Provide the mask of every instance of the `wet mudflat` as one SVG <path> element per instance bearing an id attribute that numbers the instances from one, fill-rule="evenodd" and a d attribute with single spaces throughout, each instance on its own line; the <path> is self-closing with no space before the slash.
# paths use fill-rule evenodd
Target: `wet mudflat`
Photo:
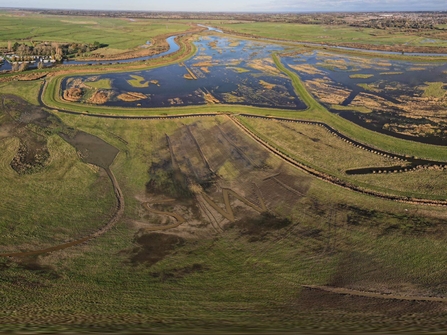
<path id="1" fill-rule="evenodd" d="M 447 63 L 422 63 L 340 55 L 327 52 L 313 51 L 314 52 L 290 54 L 282 58 L 283 63 L 300 76 L 309 90 L 334 113 L 338 113 L 345 118 L 366 128 L 394 136 L 434 144 L 447 144 L 447 135 L 444 130 L 447 124 L 447 114 L 445 110 L 447 79 Z"/>
<path id="2" fill-rule="evenodd" d="M 204 36 L 195 43 L 198 49 L 196 56 L 183 63 L 146 71 L 111 74 L 96 76 L 71 77 L 64 80 L 62 84 L 65 98 L 70 101 L 91 103 L 109 106 L 134 107 L 161 107 L 210 104 L 217 103 L 251 105 L 263 107 L 273 107 L 295 109 L 306 109 L 305 105 L 295 94 L 291 81 L 275 67 L 271 57 L 272 51 L 280 51 L 284 49 L 279 46 L 249 41 L 224 38 L 216 36 Z M 95 83 L 106 80 L 111 86 L 98 87 Z"/>
<path id="3" fill-rule="evenodd" d="M 47 146 L 48 136 L 53 134 L 57 134 L 74 147 L 76 148 L 81 158 L 86 162 L 107 169 L 112 163 L 119 151 L 118 149 L 99 138 L 95 136 L 82 131 L 70 128 L 64 124 L 61 120 L 44 110 L 40 107 L 34 106 L 19 98 L 11 95 L 2 95 L 0 98 L 1 103 L 0 120 L 0 139 L 11 137 L 18 137 L 20 141 L 19 148 L 11 163 L 11 167 L 20 174 L 30 174 L 40 171 L 45 165 L 50 156 Z"/>
<path id="4" fill-rule="evenodd" d="M 58 134 L 65 140 L 77 149 L 81 157 L 85 162 L 96 165 L 105 169 L 107 169 L 113 162 L 115 158 L 119 151 L 118 149 L 108 143 L 97 137 L 88 133 L 81 131 L 77 131 L 72 137 L 64 133 Z"/>

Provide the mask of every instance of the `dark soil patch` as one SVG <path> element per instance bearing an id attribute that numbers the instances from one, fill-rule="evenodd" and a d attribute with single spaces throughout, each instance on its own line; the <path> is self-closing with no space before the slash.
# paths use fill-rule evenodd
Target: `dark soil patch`
<path id="1" fill-rule="evenodd" d="M 51 284 L 51 280 L 56 280 L 62 278 L 53 267 L 40 264 L 38 257 L 30 257 L 28 258 L 24 258 L 19 261 L 15 261 L 8 259 L 3 259 L 0 263 L 0 277 L 2 281 L 7 282 L 13 285 L 30 288 L 46 287 Z"/>
<path id="2" fill-rule="evenodd" d="M 34 272 L 34 273 L 42 276 L 47 278 L 48 279 L 57 279 L 61 277 L 55 270 L 52 266 L 46 265 L 42 265 L 39 260 L 38 256 L 31 256 L 33 257 L 26 258 L 22 258 L 18 264 L 22 269 Z"/>
<path id="3" fill-rule="evenodd" d="M 190 274 L 195 273 L 201 273 L 206 270 L 209 269 L 201 264 L 195 263 L 193 265 L 178 269 L 176 268 L 173 269 L 168 271 L 164 271 L 151 273 L 151 277 L 158 278 L 163 282 L 170 280 L 172 280 L 181 279 Z"/>
<path id="4" fill-rule="evenodd" d="M 144 234 L 138 233 L 134 241 L 139 245 L 131 250 L 130 261 L 133 265 L 143 264 L 151 266 L 160 261 L 170 254 L 175 248 L 183 246 L 186 241 L 182 238 L 173 234 L 154 233 Z"/>
<path id="5" fill-rule="evenodd" d="M 20 148 L 11 165 L 19 174 L 38 172 L 44 165 L 49 156 L 47 146 L 47 136 L 53 134 L 57 133 L 65 140 L 79 151 L 81 156 L 84 161 L 101 167 L 106 169 L 111 165 L 119 150 L 101 139 L 93 135 L 67 127 L 61 120 L 39 107 L 31 105 L 22 99 L 11 95 L 2 95 L 1 98 L 2 111 L 8 116 L 8 121 L 1 124 L 0 127 L 7 127 L 8 133 L 12 136 L 18 137 L 21 141 Z M 10 129 L 11 124 L 14 125 L 13 130 Z"/>
<path id="6" fill-rule="evenodd" d="M 336 271 L 329 283 L 329 286 L 340 287 L 346 287 L 350 288 L 353 285 L 364 283 L 377 283 L 391 282 L 393 278 L 392 274 L 397 272 L 386 268 L 372 259 L 370 255 L 358 252 L 347 252 L 342 255 Z"/>
<path id="7" fill-rule="evenodd" d="M 371 316 L 375 319 L 382 317 L 386 320 L 394 322 L 399 318 L 403 319 L 407 317 L 417 322 L 419 318 L 426 318 L 428 313 L 445 311 L 446 305 L 438 302 L 431 302 L 400 300 L 384 299 L 346 295 L 327 292 L 315 289 L 304 288 L 296 299 L 294 303 L 296 309 L 303 312 L 320 314 L 323 318 L 335 320 L 341 316 L 346 317 L 346 321 L 352 318 L 357 318 L 357 322 L 363 320 L 367 322 L 371 322 Z M 343 324 L 343 318 L 338 321 Z"/>
<path id="8" fill-rule="evenodd" d="M 46 143 L 46 139 L 43 141 L 39 141 L 35 139 L 29 137 L 26 139 L 20 141 L 20 145 L 18 150 L 16 154 L 12 160 L 10 164 L 13 169 L 19 174 L 23 175 L 26 174 L 30 174 L 38 172 L 44 168 L 48 159 L 50 156 Z"/>
<path id="9" fill-rule="evenodd" d="M 255 218 L 250 218 L 246 217 L 242 219 L 228 224 L 225 228 L 238 228 L 241 234 L 250 236 L 249 238 L 249 242 L 254 242 L 264 240 L 268 233 L 272 231 L 279 230 L 288 226 L 292 223 L 289 219 L 276 216 L 269 212 L 265 212 Z"/>
<path id="10" fill-rule="evenodd" d="M 60 133 L 60 136 L 66 141 L 77 149 L 81 157 L 85 162 L 99 166 L 105 169 L 109 167 L 113 162 L 119 150 L 113 146 L 99 138 L 95 136 L 82 131 L 78 131 L 73 135 L 68 135 L 64 133 Z"/>
<path id="11" fill-rule="evenodd" d="M 1 112 L 4 116 L 3 121 L 0 125 L 0 132 L 6 137 L 10 136 L 19 138 L 20 142 L 19 149 L 10 164 L 15 171 L 20 174 L 29 174 L 38 172 L 45 166 L 50 154 L 47 147 L 47 135 L 51 134 L 51 130 L 45 129 L 54 122 L 50 119 L 50 114 L 38 107 L 32 105 L 21 99 L 14 96 L 6 95 L 1 96 Z"/>
<path id="12" fill-rule="evenodd" d="M 166 158 L 161 158 L 159 162 L 153 162 L 148 172 L 149 174 L 149 180 L 146 186 L 146 192 L 150 194 L 161 194 L 180 200 L 191 199 L 192 195 L 188 187 L 188 181 L 186 176 L 178 169 L 174 169 L 170 159 Z"/>

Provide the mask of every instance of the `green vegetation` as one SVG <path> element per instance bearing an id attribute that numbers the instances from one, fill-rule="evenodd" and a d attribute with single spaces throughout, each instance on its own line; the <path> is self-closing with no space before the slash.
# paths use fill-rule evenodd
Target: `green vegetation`
<path id="1" fill-rule="evenodd" d="M 365 176 L 350 176 L 345 174 L 345 170 L 368 167 L 379 167 L 406 166 L 409 162 L 402 162 L 378 155 L 349 144 L 318 126 L 295 123 L 276 122 L 272 120 L 243 118 L 242 122 L 260 137 L 266 140 L 274 146 L 298 161 L 317 170 L 350 182 L 364 188 L 376 190 L 381 192 L 422 198 L 445 199 L 445 188 L 447 184 L 440 181 L 445 173 L 441 170 L 433 171 L 424 170 L 399 174 L 391 174 L 384 178 L 381 174 L 373 174 Z"/>
<path id="2" fill-rule="evenodd" d="M 145 78 L 137 75 L 129 75 L 134 79 L 132 79 L 126 81 L 133 87 L 141 88 L 144 87 L 149 87 L 149 81 L 145 81 Z"/>
<path id="3" fill-rule="evenodd" d="M 374 76 L 373 74 L 353 74 L 349 76 L 350 78 L 355 79 L 366 79 L 370 78 Z"/>
<path id="4" fill-rule="evenodd" d="M 37 80 L 35 81 L 13 81 L 4 83 L 0 83 L 0 93 L 9 94 L 13 94 L 18 96 L 35 105 L 39 105 L 38 98 L 38 93 L 40 89 L 42 84 L 42 80 Z"/>
<path id="5" fill-rule="evenodd" d="M 446 158 L 447 151 L 444 147 L 432 145 L 428 145 L 416 142 L 397 139 L 390 136 L 379 134 L 377 132 L 369 131 L 348 121 L 336 115 L 330 113 L 320 104 L 316 100 L 307 90 L 297 74 L 287 69 L 281 62 L 279 56 L 275 55 L 273 57 L 277 67 L 290 77 L 295 88 L 301 99 L 305 102 L 308 107 L 307 112 L 300 112 L 301 119 L 306 119 L 326 122 L 329 125 L 348 136 L 361 142 L 390 152 L 404 154 L 436 160 L 442 161 Z M 297 112 L 292 113 L 282 113 L 277 115 L 293 118 L 297 118 Z M 271 113 L 258 113 L 264 115 L 274 115 L 275 111 Z"/>
<path id="6" fill-rule="evenodd" d="M 163 34 L 173 34 L 187 30 L 191 27 L 185 23 L 167 22 L 160 20 L 131 20 L 95 17 L 45 16 L 28 13 L 13 14 L 0 12 L 0 25 L 2 28 L 0 32 L 0 46 L 6 47 L 9 41 L 25 42 L 31 44 L 31 40 L 36 41 L 92 43 L 98 41 L 109 46 L 108 48 L 115 49 L 119 52 L 145 45 L 147 41 L 156 36 Z"/>
<path id="7" fill-rule="evenodd" d="M 445 88 L 444 88 L 446 84 L 442 82 L 427 82 L 424 84 L 428 85 L 421 88 L 424 90 L 423 97 L 438 98 L 442 98 L 445 96 L 446 92 Z"/>
<path id="8" fill-rule="evenodd" d="M 321 121 L 354 139 L 371 146 L 396 153 L 446 161 L 447 148 L 398 139 L 367 130 L 331 113 L 312 96 L 296 73 L 286 68 L 277 54 L 272 56 L 276 67 L 289 77 L 297 93 L 307 106 L 305 111 L 230 105 L 127 109 L 66 102 L 61 99 L 61 82 L 67 72 L 49 78 L 42 98 L 53 110 L 52 120 L 61 120 L 68 129 L 78 129 L 97 136 L 120 150 L 111 167 L 122 190 L 125 204 L 124 216 L 113 229 L 86 244 L 50 254 L 28 258 L 0 259 L 0 331 L 38 331 L 71 332 L 98 331 L 163 332 L 212 330 L 264 332 L 268 331 L 325 330 L 345 332 L 392 328 L 425 329 L 444 324 L 446 312 L 422 301 L 410 302 L 334 295 L 306 289 L 302 285 L 330 285 L 402 296 L 446 296 L 447 228 L 445 224 L 446 207 L 417 205 L 373 197 L 326 182 L 289 165 L 262 147 L 236 126 L 226 114 L 252 114 Z M 48 141 L 50 160 L 38 173 L 20 175 L 12 169 L 10 163 L 19 151 L 21 138 L 8 134 L 9 128 L 0 130 L 0 252 L 38 249 L 79 238 L 101 228 L 113 212 L 115 200 L 110 180 L 102 169 L 82 162 L 82 154 L 56 135 L 58 128 L 43 132 L 38 127 L 24 126 L 22 134 L 33 134 Z M 444 170 L 421 170 L 398 174 L 348 176 L 345 171 L 352 168 L 393 166 L 405 163 L 364 150 L 349 144 L 318 126 L 239 117 L 240 121 L 265 140 L 297 160 L 319 170 L 365 188 L 401 195 L 445 199 L 446 179 Z M 137 72 L 186 59 L 196 52 L 182 43 L 181 57 L 175 56 L 148 63 L 72 68 L 70 75 L 94 75 L 103 73 L 136 71 L 128 83 L 137 88 L 150 84 Z M 228 199 L 235 209 L 236 221 L 220 220 L 217 212 L 207 211 L 201 198 L 204 191 L 223 209 L 222 187 L 234 188 L 252 202 L 258 189 L 271 213 L 258 213 L 242 202 Z M 41 80 L 26 82 L 13 81 L 0 84 L 0 93 L 16 94 L 37 105 Z M 89 117 L 93 113 L 107 115 L 134 116 L 216 113 L 214 117 L 193 117 L 174 119 L 120 119 Z M 148 211 L 144 203 L 157 210 L 183 215 L 188 219 L 177 228 L 157 233 L 149 230 L 168 226 L 175 219 Z M 92 20 L 105 25 L 110 19 L 68 17 L 64 24 L 93 25 Z M 442 83 L 426 83 L 425 96 L 441 97 Z M 109 79 L 85 83 L 93 88 L 106 89 L 112 87 Z M 333 109 L 370 113 L 368 108 L 332 105 Z M 118 25 L 134 25 L 147 30 L 139 21 L 116 20 Z M 0 109 L 0 127 L 8 116 Z M 231 26 L 250 26 L 266 29 L 254 23 Z M 65 114 L 56 110 L 74 111 L 80 114 Z M 369 84 L 358 84 L 365 89 L 372 89 Z M 366 29 L 355 34 L 368 34 Z M 390 35 L 383 39 L 401 38 Z M 332 29 L 340 34 L 342 28 Z"/>
<path id="9" fill-rule="evenodd" d="M 340 273 L 356 284 L 370 280 L 381 286 L 396 282 L 403 286 L 408 282 L 422 291 L 426 286 L 435 287 L 432 294 L 445 292 L 445 257 L 447 249 L 441 238 L 430 233 L 438 228 L 438 236 L 445 231 L 444 225 L 434 216 L 443 214 L 443 208 L 430 208 L 432 217 L 425 218 L 417 215 L 420 207 L 377 199 L 352 192 L 313 178 L 306 198 L 294 198 L 294 208 L 289 217 L 293 219 L 290 225 L 261 233 L 245 229 L 241 221 L 216 232 L 210 225 L 201 224 L 202 235 L 196 237 L 188 235 L 189 226 L 165 233 L 186 235 L 184 243 L 170 250 L 161 241 L 151 250 L 160 260 L 154 264 L 132 261 L 134 250 L 140 250 L 138 227 L 131 223 L 141 217 L 141 203 L 136 199 L 144 195 L 148 177 L 147 170 L 154 163 L 159 163 L 159 151 L 166 150 L 165 133 L 170 135 L 184 123 L 224 123 L 224 118 L 206 120 L 197 118 L 174 120 L 108 120 L 67 115 L 60 115 L 64 123 L 100 136 L 126 153 L 118 156 L 112 168 L 123 189 L 126 202 L 126 216 L 113 230 L 83 246 L 17 263 L 9 260 L 1 260 L 2 289 L 6 303 L 0 306 L 0 326 L 2 330 L 50 329 L 54 327 L 80 331 L 94 327 L 106 331 L 152 329 L 155 323 L 160 332 L 190 329 L 212 328 L 264 330 L 313 329 L 316 316 L 325 322 L 325 327 L 345 329 L 349 326 L 342 322 L 338 313 L 355 316 L 355 328 L 396 326 L 396 321 L 387 319 L 380 305 L 375 318 L 353 311 L 340 311 L 340 305 L 329 313 L 324 301 L 303 289 L 302 284 L 327 284 Z M 305 182 L 309 176 L 297 170 L 285 169 L 285 173 L 291 173 Z M 17 286 L 32 290 L 33 294 L 17 294 Z M 263 226 L 262 216 L 253 216 L 255 226 Z M 376 265 L 373 272 L 368 260 L 373 258 Z M 65 321 L 66 312 L 76 321 Z M 357 260 L 346 265 L 346 260 L 353 257 Z M 319 306 L 309 314 L 309 307 Z M 277 168 L 280 162 L 269 161 Z M 425 257 L 431 257 L 431 262 L 424 261 Z M 75 181 L 83 176 L 72 176 Z M 46 309 L 40 308 L 43 300 Z"/>
<path id="10" fill-rule="evenodd" d="M 334 110 L 345 111 L 354 111 L 362 113 L 369 113 L 373 112 L 368 108 L 363 106 L 357 106 L 347 105 L 349 106 L 335 105 L 336 104 L 330 106 L 330 108 Z"/>
<path id="11" fill-rule="evenodd" d="M 232 70 L 238 73 L 243 73 L 250 72 L 250 70 L 245 68 L 237 67 L 227 67 L 227 68 Z"/>
<path id="12" fill-rule="evenodd" d="M 1 252 L 35 249 L 56 244 L 77 237 L 82 237 L 100 227 L 108 220 L 108 214 L 112 212 L 115 200 L 113 196 L 110 180 L 102 173 L 84 163 L 80 162 L 75 150 L 58 136 L 54 135 L 49 138 L 48 147 L 50 154 L 50 160 L 43 170 L 37 173 L 29 175 L 19 175 L 11 168 L 10 163 L 18 150 L 19 142 L 18 138 L 8 138 L 0 141 L 1 164 L 0 169 L 0 186 L 2 190 L 0 197 L 0 209 L 2 220 L 0 227 L 0 238 Z"/>
<path id="13" fill-rule="evenodd" d="M 356 85 L 360 87 L 361 87 L 366 90 L 368 91 L 375 92 L 379 92 L 380 90 L 376 87 L 370 84 L 364 83 L 360 83 Z"/>
<path id="14" fill-rule="evenodd" d="M 366 28 L 359 29 L 354 27 L 302 24 L 296 24 L 273 22 L 251 22 L 249 23 L 218 23 L 219 27 L 241 33 L 269 38 L 317 43 L 338 44 L 348 43 L 365 44 L 377 44 L 384 45 L 407 44 L 413 46 L 426 45 L 422 42 L 427 38 L 423 36 L 417 36 L 417 32 L 413 34 L 416 35 L 409 41 L 408 33 L 395 31 L 391 34 L 386 30 L 382 30 Z M 447 46 L 447 42 L 439 40 L 432 46 Z"/>
<path id="15" fill-rule="evenodd" d="M 100 79 L 102 80 L 92 81 L 86 81 L 84 82 L 87 86 L 98 89 L 110 89 L 112 88 L 111 81 L 110 79 Z"/>
<path id="16" fill-rule="evenodd" d="M 380 75 L 398 75 L 403 74 L 403 72 L 399 72 L 395 71 L 396 72 L 381 72 Z"/>

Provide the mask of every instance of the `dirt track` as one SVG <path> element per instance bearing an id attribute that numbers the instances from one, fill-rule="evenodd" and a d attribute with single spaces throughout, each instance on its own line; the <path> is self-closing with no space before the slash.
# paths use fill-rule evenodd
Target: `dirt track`
<path id="1" fill-rule="evenodd" d="M 347 295 L 363 297 L 384 299 L 395 300 L 421 301 L 436 302 L 447 302 L 447 298 L 439 297 L 410 296 L 404 296 L 392 294 L 385 294 L 370 292 L 361 291 L 348 289 L 344 288 L 324 286 L 310 285 L 301 285 L 305 288 L 313 290 L 319 290 L 343 295 Z"/>
<path id="2" fill-rule="evenodd" d="M 155 214 L 169 216 L 174 218 L 177 222 L 177 223 L 169 225 L 157 227 L 152 227 L 144 228 L 145 231 L 159 231 L 168 230 L 179 227 L 179 226 L 185 222 L 186 222 L 186 219 L 180 215 L 176 213 L 167 212 L 161 211 L 156 210 L 149 207 L 149 203 L 144 203 L 143 206 L 150 212 Z"/>
<path id="3" fill-rule="evenodd" d="M 235 217 L 230 203 L 229 196 L 230 194 L 244 203 L 256 211 L 260 213 L 266 212 L 268 210 L 261 196 L 258 197 L 261 205 L 261 208 L 243 197 L 239 195 L 231 189 L 223 188 L 222 190 L 225 206 L 225 211 L 214 202 L 209 196 L 204 193 L 201 194 L 207 203 L 220 214 L 224 217 L 230 221 L 234 221 Z"/>
<path id="4" fill-rule="evenodd" d="M 105 169 L 111 181 L 112 181 L 113 187 L 117 202 L 115 212 L 112 217 L 106 225 L 97 231 L 86 237 L 74 241 L 48 248 L 37 250 L 24 252 L 20 252 L 8 253 L 0 254 L 0 257 L 24 257 L 37 255 L 61 250 L 69 248 L 83 243 L 98 237 L 102 235 L 112 228 L 120 219 L 124 212 L 124 198 L 122 192 L 116 179 L 112 171 L 109 168 Z"/>

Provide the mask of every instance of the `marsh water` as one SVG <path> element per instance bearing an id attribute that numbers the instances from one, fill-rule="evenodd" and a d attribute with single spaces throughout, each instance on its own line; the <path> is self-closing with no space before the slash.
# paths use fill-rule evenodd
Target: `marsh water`
<path id="1" fill-rule="evenodd" d="M 447 88 L 447 63 L 418 63 L 407 61 L 398 61 L 381 58 L 368 58 L 344 56 L 325 52 L 314 51 L 281 58 L 282 62 L 292 71 L 298 74 L 305 83 L 321 83 L 349 92 L 347 96 L 334 105 L 346 107 L 341 111 L 336 109 L 333 104 L 323 102 L 329 110 L 363 127 L 400 138 L 435 144 L 447 144 L 447 135 L 444 131 L 447 126 L 447 119 L 445 119 L 445 106 L 442 102 L 442 98 L 430 97 L 425 97 L 424 88 L 431 83 L 443 83 Z M 356 106 L 365 97 L 380 100 L 383 105 L 389 104 L 389 106 L 375 106 L 370 113 L 355 112 L 355 106 L 350 112 L 349 107 L 357 99 Z M 410 125 L 414 128 L 421 126 L 433 127 L 433 133 L 416 136 L 404 133 Z M 394 125 L 394 130 L 387 129 L 390 124 Z M 436 99 L 440 100 L 438 104 L 432 103 Z M 422 114 L 421 109 L 426 109 Z"/>
<path id="2" fill-rule="evenodd" d="M 297 95 L 289 78 L 279 71 L 274 64 L 271 56 L 272 52 L 285 52 L 281 59 L 285 66 L 296 72 L 305 83 L 313 81 L 327 82 L 331 86 L 348 92 L 342 100 L 335 103 L 344 109 L 334 107 L 334 103 L 324 103 L 329 110 L 363 127 L 397 137 L 433 144 L 447 144 L 447 118 L 445 118 L 445 104 L 423 104 L 425 98 L 424 86 L 437 82 L 447 84 L 447 64 L 443 63 L 388 60 L 384 58 L 376 58 L 335 54 L 325 51 L 317 51 L 289 54 L 286 47 L 258 40 L 254 41 L 226 37 L 219 35 L 202 36 L 196 43 L 198 51 L 196 55 L 184 63 L 143 71 L 67 78 L 62 84 L 62 90 L 73 87 L 87 87 L 89 83 L 103 79 L 111 84 L 111 89 L 100 89 L 107 92 L 107 100 L 100 103 L 106 106 L 129 107 L 160 107 L 198 105 L 213 103 L 248 105 L 260 107 L 271 107 L 296 110 L 298 112 L 307 108 Z M 367 113 L 361 113 L 355 108 L 365 96 L 382 101 Z M 300 64 L 312 67 L 315 71 L 300 70 Z M 125 94 L 138 95 L 137 99 L 124 99 Z M 418 134 L 418 127 L 433 128 Z M 319 99 L 315 91 L 309 90 Z M 418 113 L 421 106 L 426 109 Z M 85 102 L 90 103 L 87 95 Z M 329 97 L 332 92 L 326 92 Z"/>
<path id="3" fill-rule="evenodd" d="M 272 107 L 292 109 L 306 109 L 305 105 L 296 94 L 290 79 L 277 70 L 271 59 L 271 52 L 284 50 L 280 46 L 242 40 L 235 40 L 213 36 L 206 36 L 199 39 L 196 43 L 198 51 L 194 57 L 183 63 L 145 71 L 108 74 L 93 77 L 95 81 L 105 79 L 111 82 L 112 89 L 111 98 L 103 105 L 110 106 L 135 107 L 160 107 L 194 105 L 206 104 L 209 99 L 217 99 L 220 103 L 250 105 L 262 107 Z M 91 78 L 87 76 L 67 78 L 62 84 L 62 89 L 66 89 L 81 81 L 87 85 Z M 130 92 L 144 94 L 146 98 L 133 102 L 123 101 L 117 97 Z M 141 82 L 136 84 L 131 80 L 136 77 L 140 78 Z"/>

